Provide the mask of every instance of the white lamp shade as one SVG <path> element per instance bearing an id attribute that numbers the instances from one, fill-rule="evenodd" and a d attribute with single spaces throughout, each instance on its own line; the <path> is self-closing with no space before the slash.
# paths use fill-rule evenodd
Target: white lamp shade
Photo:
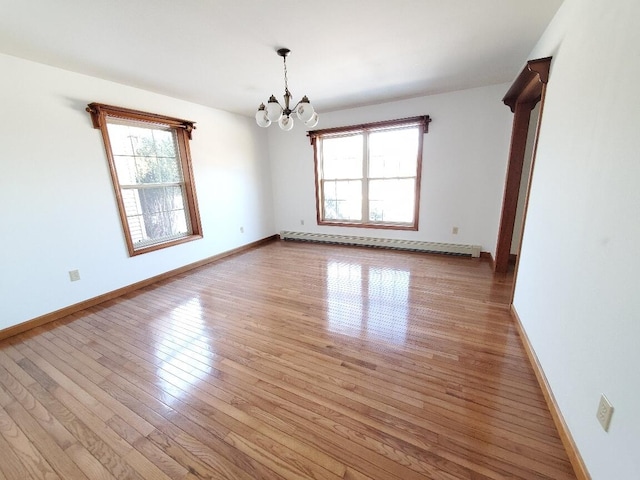
<path id="1" fill-rule="evenodd" d="M 312 128 L 316 126 L 318 124 L 319 118 L 318 114 L 315 111 L 309 120 L 305 122 L 305 126 Z"/>
<path id="2" fill-rule="evenodd" d="M 293 128 L 294 124 L 294 119 L 289 116 L 281 116 L 281 117 L 278 122 L 279 125 L 281 129 L 285 131 L 289 131 Z"/>
<path id="3" fill-rule="evenodd" d="M 281 106 L 275 101 L 269 101 L 266 106 L 267 118 L 273 122 L 277 121 L 281 118 L 283 110 Z"/>
<path id="4" fill-rule="evenodd" d="M 265 128 L 269 126 L 272 122 L 268 118 L 266 114 L 266 110 L 262 109 L 258 110 L 255 116 L 256 121 L 259 126 Z"/>
<path id="5" fill-rule="evenodd" d="M 301 121 L 306 122 L 311 119 L 315 112 L 313 106 L 308 102 L 300 102 L 296 110 L 297 116 Z"/>

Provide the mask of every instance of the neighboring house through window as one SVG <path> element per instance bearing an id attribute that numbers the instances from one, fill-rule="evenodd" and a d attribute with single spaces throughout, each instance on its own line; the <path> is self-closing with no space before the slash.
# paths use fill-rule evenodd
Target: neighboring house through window
<path id="1" fill-rule="evenodd" d="M 129 254 L 133 256 L 202 237 L 202 233 L 196 198 L 188 143 L 194 126 L 194 122 L 133 110 L 96 103 L 92 103 L 86 108 L 91 115 L 94 128 L 99 128 L 102 133 Z"/>
<path id="2" fill-rule="evenodd" d="M 423 136 L 427 131 L 430 118 L 425 116 L 353 126 L 312 131 L 308 133 L 314 148 L 317 200 L 317 216 L 319 224 L 414 230 L 418 230 L 418 220 Z"/>

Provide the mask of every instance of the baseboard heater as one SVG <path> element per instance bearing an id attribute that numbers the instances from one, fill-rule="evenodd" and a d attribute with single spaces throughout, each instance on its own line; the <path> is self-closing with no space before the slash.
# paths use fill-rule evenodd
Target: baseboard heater
<path id="1" fill-rule="evenodd" d="M 481 247 L 476 245 L 455 244 L 431 242 L 367 237 L 311 233 L 285 231 L 281 231 L 280 236 L 283 240 L 313 242 L 335 244 L 364 246 L 379 248 L 393 249 L 445 254 L 476 257 L 480 256 Z"/>

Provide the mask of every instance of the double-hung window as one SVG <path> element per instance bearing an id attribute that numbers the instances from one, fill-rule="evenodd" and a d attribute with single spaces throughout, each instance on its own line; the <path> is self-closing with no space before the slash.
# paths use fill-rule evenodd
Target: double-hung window
<path id="1" fill-rule="evenodd" d="M 133 256 L 202 237 L 201 227 L 196 198 L 188 143 L 194 126 L 194 122 L 92 102 L 87 109 L 91 115 L 94 127 L 101 129 L 129 253 Z"/>
<path id="2" fill-rule="evenodd" d="M 317 200 L 317 215 L 319 224 L 417 230 L 420 192 L 420 182 L 423 138 L 430 120 L 427 115 L 405 119 L 308 132 L 314 147 Z"/>

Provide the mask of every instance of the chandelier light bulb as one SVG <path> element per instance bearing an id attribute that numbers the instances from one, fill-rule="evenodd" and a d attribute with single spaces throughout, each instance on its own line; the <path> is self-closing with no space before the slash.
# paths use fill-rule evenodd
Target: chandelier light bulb
<path id="1" fill-rule="evenodd" d="M 285 131 L 289 131 L 293 128 L 294 124 L 294 119 L 287 115 L 283 115 L 279 120 L 278 123 L 281 129 Z"/>
<path id="2" fill-rule="evenodd" d="M 304 122 L 308 122 L 313 116 L 315 112 L 313 106 L 311 105 L 307 96 L 304 96 L 302 100 L 300 101 L 296 110 L 297 115 L 300 120 Z"/>
<path id="3" fill-rule="evenodd" d="M 255 116 L 257 124 L 261 127 L 265 128 L 269 126 L 272 123 L 267 116 L 266 111 L 264 104 L 261 104 Z"/>
<path id="4" fill-rule="evenodd" d="M 315 111 L 308 121 L 304 122 L 305 126 L 312 128 L 316 126 L 318 124 L 319 118 L 318 114 Z"/>
<path id="5" fill-rule="evenodd" d="M 317 125 L 318 121 L 318 115 L 311 103 L 306 95 L 296 104 L 291 109 L 290 107 L 292 96 L 288 88 L 288 83 L 286 59 L 291 50 L 282 48 L 277 50 L 277 54 L 283 58 L 285 86 L 284 103 L 284 107 L 280 104 L 274 95 L 271 95 L 266 106 L 262 103 L 255 115 L 256 123 L 261 127 L 265 128 L 269 126 L 274 122 L 278 123 L 281 129 L 285 131 L 290 131 L 293 127 L 294 121 L 292 117 L 293 112 L 304 124 L 304 125 L 311 128 Z"/>
<path id="6" fill-rule="evenodd" d="M 269 120 L 273 122 L 277 122 L 281 117 L 283 112 L 282 108 L 274 96 L 272 95 L 269 100 L 266 107 L 267 116 Z"/>

